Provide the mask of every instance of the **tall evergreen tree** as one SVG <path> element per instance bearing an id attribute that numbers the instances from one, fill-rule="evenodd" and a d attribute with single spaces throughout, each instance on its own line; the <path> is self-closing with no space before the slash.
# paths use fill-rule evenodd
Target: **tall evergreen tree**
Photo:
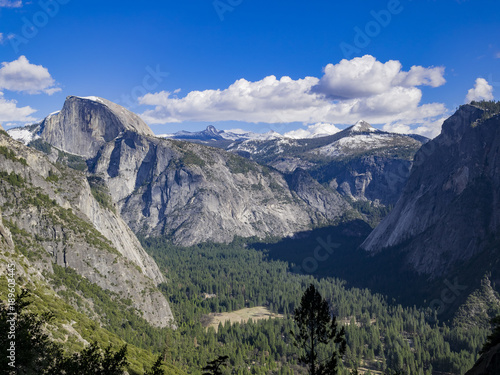
<path id="1" fill-rule="evenodd" d="M 163 369 L 161 368 L 162 362 L 162 355 L 159 355 L 156 361 L 150 370 L 146 371 L 144 374 L 145 375 L 164 375 L 165 373 Z"/>
<path id="2" fill-rule="evenodd" d="M 206 366 L 203 369 L 204 372 L 203 375 L 221 375 L 223 374 L 222 369 L 222 367 L 226 365 L 229 358 L 228 356 L 220 356 L 215 359 L 215 360 L 208 362 Z"/>
<path id="3" fill-rule="evenodd" d="M 292 336 L 295 340 L 294 344 L 305 351 L 305 354 L 301 355 L 299 359 L 308 367 L 308 371 L 310 375 L 330 375 L 337 374 L 338 361 L 345 353 L 346 349 L 345 330 L 343 326 L 339 331 L 337 326 L 336 317 L 330 313 L 328 302 L 322 297 L 312 283 L 305 292 L 301 300 L 300 306 L 295 309 L 294 318 L 299 330 L 298 333 L 291 332 Z M 335 347 L 328 357 L 320 358 L 318 353 L 322 346 L 328 345 L 333 342 Z"/>

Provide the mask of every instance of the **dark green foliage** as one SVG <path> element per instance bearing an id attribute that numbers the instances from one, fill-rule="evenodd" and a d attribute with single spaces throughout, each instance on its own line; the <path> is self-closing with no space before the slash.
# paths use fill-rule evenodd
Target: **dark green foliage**
<path id="1" fill-rule="evenodd" d="M 196 165 L 202 167 L 206 166 L 206 162 L 201 158 L 193 152 L 189 150 L 184 150 L 181 158 L 181 162 L 185 165 Z"/>
<path id="2" fill-rule="evenodd" d="M 13 186 L 18 187 L 23 187 L 25 183 L 25 180 L 19 175 L 14 172 L 12 172 L 8 173 L 4 171 L 0 171 L 0 179 L 2 179 L 6 181 Z"/>
<path id="3" fill-rule="evenodd" d="M 27 164 L 26 160 L 25 159 L 20 157 L 21 158 L 16 157 L 16 154 L 11 150 L 5 146 L 0 146 L 0 155 L 4 156 L 6 159 L 14 161 L 26 166 Z"/>
<path id="4" fill-rule="evenodd" d="M 146 320 L 139 316 L 134 310 L 131 305 L 131 301 L 120 299 L 118 295 L 109 291 L 104 290 L 81 276 L 72 269 L 59 266 L 56 264 L 53 265 L 54 275 L 46 275 L 52 278 L 52 284 L 58 289 L 64 286 L 68 291 L 58 292 L 69 300 L 73 299 L 80 300 L 79 295 L 74 292 L 79 292 L 84 297 L 93 301 L 93 306 L 96 313 L 101 317 L 101 321 L 104 327 L 110 331 L 118 335 L 128 342 L 139 347 L 156 351 L 161 350 L 166 329 L 155 328 L 149 325 Z M 140 331 L 140 335 L 136 334 Z"/>
<path id="5" fill-rule="evenodd" d="M 125 345 L 116 352 L 113 352 L 110 345 L 103 351 L 97 343 L 93 342 L 79 353 L 75 353 L 69 357 L 61 357 L 57 359 L 55 369 L 51 370 L 50 374 L 79 375 L 121 375 L 125 373 L 124 371 L 128 364 L 126 357 L 127 351 L 127 346 Z"/>
<path id="6" fill-rule="evenodd" d="M 296 333 L 291 332 L 294 339 L 294 344 L 305 352 L 299 358 L 300 361 L 306 364 L 310 375 L 318 375 L 337 374 L 339 357 L 341 358 L 345 354 L 346 348 L 345 331 L 344 327 L 338 329 L 335 315 L 331 316 L 328 302 L 322 297 L 312 283 L 305 292 L 301 300 L 300 306 L 294 310 L 294 320 L 297 324 L 299 331 Z M 318 353 L 321 345 L 331 346 L 334 342 L 339 347 L 325 358 L 321 358 Z"/>
<path id="7" fill-rule="evenodd" d="M 146 375 L 164 375 L 165 373 L 163 369 L 161 368 L 162 364 L 162 356 L 160 355 L 150 370 L 148 370 L 143 374 Z"/>
<path id="8" fill-rule="evenodd" d="M 37 139 L 32 141 L 28 144 L 28 146 L 33 148 L 44 153 L 48 155 L 51 153 L 52 147 L 50 144 L 44 141 L 40 138 Z"/>
<path id="9" fill-rule="evenodd" d="M 484 101 L 472 101 L 470 104 L 474 106 L 478 107 L 486 111 L 491 115 L 494 115 L 500 113 L 500 101 L 497 102 L 493 100 L 492 101 L 488 101 L 482 100 Z"/>
<path id="10" fill-rule="evenodd" d="M 372 202 L 368 201 L 354 200 L 349 200 L 349 203 L 358 211 L 366 216 L 368 220 L 367 220 L 371 227 L 374 228 L 380 223 L 383 218 L 387 216 L 392 209 L 392 205 L 386 206 L 376 205 Z"/>
<path id="11" fill-rule="evenodd" d="M 96 341 L 89 345 L 80 352 L 71 354 L 66 353 L 63 345 L 52 341 L 46 331 L 46 327 L 52 320 L 54 316 L 50 313 L 36 313 L 30 312 L 33 297 L 29 291 L 25 290 L 15 296 L 15 311 L 17 315 L 15 322 L 15 338 L 9 337 L 6 333 L 10 331 L 12 316 L 8 314 L 12 312 L 4 301 L 0 301 L 0 327 L 3 333 L 0 337 L 0 350 L 6 354 L 10 349 L 11 341 L 15 341 L 15 367 L 11 367 L 9 363 L 12 359 L 8 359 L 8 354 L 0 356 L 0 370 L 1 374 L 42 375 L 123 375 L 128 366 L 127 355 L 127 345 L 123 345 L 115 352 L 110 344 L 103 350 Z M 161 357 L 145 375 L 162 375 L 165 373 L 160 369 Z"/>
<path id="12" fill-rule="evenodd" d="M 105 184 L 104 179 L 94 176 L 89 176 L 87 179 L 91 188 L 91 192 L 94 197 L 100 205 L 104 208 L 116 213 L 116 210 L 113 203 L 109 190 Z"/>
<path id="13" fill-rule="evenodd" d="M 500 315 L 492 319 L 491 323 L 493 327 L 493 331 L 490 336 L 489 335 L 486 342 L 483 346 L 481 350 L 480 354 L 484 354 L 495 346 L 499 344 L 500 344 Z"/>
<path id="14" fill-rule="evenodd" d="M 10 137 L 10 136 L 5 130 L 1 130 L 0 128 L 0 134 L 4 136 Z"/>
<path id="15" fill-rule="evenodd" d="M 231 173 L 238 173 L 245 174 L 252 171 L 253 172 L 258 171 L 258 166 L 254 163 L 243 157 L 231 154 L 227 154 L 227 159 L 226 164 L 229 169 Z"/>
<path id="16" fill-rule="evenodd" d="M 229 358 L 227 355 L 223 355 L 225 356 L 220 356 L 213 360 L 208 362 L 207 364 L 203 369 L 204 372 L 203 375 L 222 375 L 223 373 L 223 367 L 227 365 Z"/>
<path id="17" fill-rule="evenodd" d="M 15 351 L 15 369 L 17 374 L 40 374 L 45 369 L 53 366 L 55 359 L 59 354 L 60 349 L 55 344 L 50 341 L 49 336 L 45 333 L 44 328 L 45 324 L 51 320 L 52 316 L 50 313 L 36 314 L 29 312 L 27 308 L 31 305 L 31 294 L 26 290 L 24 290 L 14 297 L 15 301 L 13 312 L 4 301 L 0 301 L 0 329 L 2 333 L 0 336 L 0 349 L 2 354 L 0 357 L 0 367 L 3 374 L 11 374 L 13 367 L 9 365 L 10 360 L 6 354 L 10 349 L 12 341 L 14 343 Z M 14 336 L 9 337 L 6 332 L 13 332 Z M 18 314 L 16 319 L 13 314 Z"/>
<path id="18" fill-rule="evenodd" d="M 70 168 L 80 171 L 86 171 L 87 169 L 87 165 L 86 161 L 83 157 L 65 152 L 60 150 L 58 150 L 58 156 L 57 163 L 65 165 L 69 167 Z"/>
<path id="19" fill-rule="evenodd" d="M 472 101 L 470 104 L 480 108 L 484 110 L 484 112 L 481 119 L 473 124 L 473 126 L 477 126 L 478 124 L 487 120 L 500 113 L 500 100 L 499 102 L 491 101 L 486 101 L 482 100 L 484 101 Z"/>
<path id="20" fill-rule="evenodd" d="M 50 182 L 54 182 L 55 183 L 59 182 L 59 176 L 51 170 L 49 170 L 49 173 L 47 179 L 46 177 L 46 181 Z"/>

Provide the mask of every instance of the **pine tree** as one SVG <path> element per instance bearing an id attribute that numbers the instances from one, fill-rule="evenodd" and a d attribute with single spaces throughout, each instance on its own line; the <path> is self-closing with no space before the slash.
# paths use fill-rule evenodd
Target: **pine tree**
<path id="1" fill-rule="evenodd" d="M 208 362 L 206 366 L 202 368 L 204 372 L 203 375 L 221 375 L 223 374 L 222 369 L 222 367 L 226 365 L 229 358 L 228 356 L 220 356 L 215 359 L 215 360 Z"/>
<path id="2" fill-rule="evenodd" d="M 310 375 L 324 375 L 337 374 L 338 357 L 345 354 L 346 348 L 345 331 L 343 327 L 339 330 L 338 329 L 335 316 L 331 316 L 328 303 L 316 289 L 312 283 L 304 293 L 299 307 L 295 309 L 294 319 L 298 326 L 298 333 L 290 332 L 295 341 L 294 344 L 305 351 L 305 354 L 300 357 L 300 361 L 306 364 Z M 319 358 L 318 354 L 321 346 L 330 344 L 333 341 L 338 349 L 334 349 L 332 353 L 327 358 Z"/>
<path id="3" fill-rule="evenodd" d="M 160 355 L 150 370 L 146 371 L 144 375 L 164 375 L 165 373 L 163 369 L 161 368 L 162 362 L 162 355 Z"/>

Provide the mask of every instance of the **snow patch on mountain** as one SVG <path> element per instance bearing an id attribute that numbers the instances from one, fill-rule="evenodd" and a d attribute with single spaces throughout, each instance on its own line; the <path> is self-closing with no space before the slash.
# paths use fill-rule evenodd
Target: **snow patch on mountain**
<path id="1" fill-rule="evenodd" d="M 318 154 L 330 157 L 335 157 L 356 152 L 356 150 L 363 150 L 379 148 L 388 146 L 394 141 L 394 134 L 357 134 L 349 137 L 344 137 L 333 143 L 319 148 L 314 152 Z"/>
<path id="2" fill-rule="evenodd" d="M 7 132 L 12 138 L 26 145 L 30 143 L 32 141 L 38 138 L 40 138 L 40 136 L 36 134 L 32 131 L 25 127 L 23 128 L 17 128 L 9 129 Z"/>

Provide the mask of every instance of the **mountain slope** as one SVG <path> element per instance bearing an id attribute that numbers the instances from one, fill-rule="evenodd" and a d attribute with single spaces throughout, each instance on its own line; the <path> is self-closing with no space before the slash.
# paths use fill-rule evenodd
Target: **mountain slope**
<path id="1" fill-rule="evenodd" d="M 81 276 L 100 287 L 130 300 L 135 309 L 151 324 L 157 326 L 166 326 L 173 318 L 167 301 L 155 286 L 165 280 L 153 260 L 146 254 L 135 236 L 119 216 L 96 201 L 85 175 L 60 164 L 53 164 L 41 153 L 25 146 L 5 135 L 0 133 L 0 207 L 3 225 L 0 230 L 5 243 L 10 243 L 9 230 L 16 249 L 30 259 L 38 268 L 40 274 L 54 275 L 54 265 L 74 269 Z"/>
<path id="2" fill-rule="evenodd" d="M 436 277 L 447 274 L 456 264 L 467 261 L 487 248 L 499 238 L 500 231 L 500 118 L 498 114 L 491 116 L 487 109 L 471 105 L 464 105 L 444 123 L 442 133 L 419 150 L 411 174 L 401 197 L 394 209 L 370 235 L 362 245 L 365 250 L 376 253 L 393 246 L 399 246 L 402 253 L 406 254 L 406 263 L 416 271 Z"/>

